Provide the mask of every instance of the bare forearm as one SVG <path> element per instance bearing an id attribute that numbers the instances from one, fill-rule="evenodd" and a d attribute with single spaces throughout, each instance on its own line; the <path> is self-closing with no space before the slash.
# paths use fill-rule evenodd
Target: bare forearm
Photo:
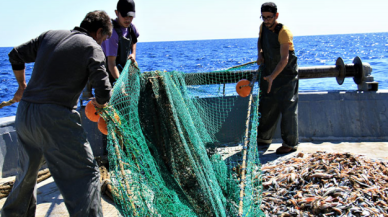
<path id="1" fill-rule="evenodd" d="M 14 95 L 14 96 L 12 100 L 15 102 L 19 102 L 22 98 L 24 91 L 25 90 L 27 86 L 25 78 L 25 69 L 21 69 L 23 70 L 13 70 L 14 72 L 14 74 L 19 86 L 18 89 Z"/>
<path id="2" fill-rule="evenodd" d="M 137 44 L 136 43 L 132 45 L 132 54 L 135 60 L 136 58 L 136 50 Z"/>
<path id="3" fill-rule="evenodd" d="M 112 76 L 117 80 L 120 74 L 119 75 L 119 71 L 118 68 L 114 65 L 110 64 L 109 66 L 109 70 Z"/>
<path id="4" fill-rule="evenodd" d="M 275 78 L 283 71 L 286 66 L 288 62 L 288 58 L 282 58 L 274 70 L 271 75 L 274 79 Z"/>
<path id="5" fill-rule="evenodd" d="M 279 62 L 270 76 L 274 79 L 282 72 L 288 63 L 289 55 L 289 44 L 283 44 L 281 45 L 281 49 L 280 51 L 281 57 Z"/>
<path id="6" fill-rule="evenodd" d="M 25 76 L 25 69 L 21 70 L 13 70 L 15 77 L 18 83 L 19 87 L 24 88 L 27 86 Z"/>
<path id="7" fill-rule="evenodd" d="M 289 55 L 289 44 L 282 44 L 280 49 L 280 53 L 281 57 L 279 62 L 272 73 L 271 74 L 271 75 L 262 78 L 268 82 L 268 86 L 267 93 L 270 93 L 272 86 L 272 84 L 276 77 L 281 73 L 288 63 Z"/>
<path id="8" fill-rule="evenodd" d="M 259 37 L 257 43 L 257 47 L 258 57 L 260 55 L 261 51 L 261 46 L 260 39 Z"/>
<path id="9" fill-rule="evenodd" d="M 118 69 L 116 65 L 116 56 L 108 56 L 107 59 L 108 63 L 109 71 L 114 78 L 117 79 L 118 79 L 118 78 L 120 74 Z"/>
<path id="10" fill-rule="evenodd" d="M 258 51 L 257 58 L 258 56 L 257 60 L 257 64 L 260 65 L 263 63 L 264 63 L 264 59 L 262 54 L 261 43 L 261 39 L 259 36 L 257 43 L 257 53 Z"/>

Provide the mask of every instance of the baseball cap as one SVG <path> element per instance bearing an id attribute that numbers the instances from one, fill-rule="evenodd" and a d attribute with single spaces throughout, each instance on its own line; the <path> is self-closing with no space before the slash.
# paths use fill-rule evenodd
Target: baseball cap
<path id="1" fill-rule="evenodd" d="M 277 12 L 277 7 L 275 3 L 271 2 L 265 2 L 267 3 L 263 3 L 261 7 L 261 12 L 270 12 L 276 14 Z"/>
<path id="2" fill-rule="evenodd" d="M 135 2 L 132 0 L 119 0 L 117 4 L 117 10 L 118 10 L 122 17 L 126 17 L 130 16 L 135 17 Z"/>

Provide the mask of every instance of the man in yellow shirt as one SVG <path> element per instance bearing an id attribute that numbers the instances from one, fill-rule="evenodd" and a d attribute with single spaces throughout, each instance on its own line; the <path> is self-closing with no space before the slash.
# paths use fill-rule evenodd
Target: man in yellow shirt
<path id="1" fill-rule="evenodd" d="M 281 147 L 275 151 L 279 154 L 288 153 L 296 150 L 298 143 L 298 73 L 297 58 L 295 55 L 293 41 L 293 35 L 287 27 L 277 21 L 279 15 L 276 4 L 272 2 L 267 2 L 262 5 L 261 10 L 262 17 L 263 22 L 260 27 L 260 31 L 257 45 L 258 49 L 258 55 L 257 64 L 263 67 L 260 83 L 261 94 L 259 110 L 261 114 L 261 118 L 258 128 L 258 145 L 268 145 L 272 142 L 272 138 L 279 118 L 281 115 L 281 134 L 283 142 Z"/>

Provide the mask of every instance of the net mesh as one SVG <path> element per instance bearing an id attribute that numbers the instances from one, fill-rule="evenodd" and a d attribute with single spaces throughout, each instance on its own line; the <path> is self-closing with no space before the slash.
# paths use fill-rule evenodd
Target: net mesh
<path id="1" fill-rule="evenodd" d="M 106 120 L 108 128 L 108 154 L 112 191 L 117 208 L 122 216 L 265 216 L 260 209 L 262 195 L 261 174 L 259 156 L 256 143 L 256 135 L 259 122 L 258 97 L 251 98 L 247 116 L 247 123 L 238 139 L 232 145 L 221 142 L 218 134 L 225 125 L 234 105 L 240 98 L 233 93 L 236 83 L 224 84 L 228 81 L 241 79 L 241 74 L 232 72 L 238 68 L 210 73 L 192 73 L 156 71 L 140 73 L 139 68 L 128 61 L 114 87 L 111 100 L 101 116 Z M 252 91 L 255 95 L 259 96 L 259 88 L 254 87 Z M 238 150 L 235 154 L 231 155 L 232 150 Z"/>

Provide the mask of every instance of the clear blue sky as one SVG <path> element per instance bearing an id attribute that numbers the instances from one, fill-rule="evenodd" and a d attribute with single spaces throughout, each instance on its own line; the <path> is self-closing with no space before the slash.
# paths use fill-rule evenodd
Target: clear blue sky
<path id="1" fill-rule="evenodd" d="M 260 6 L 265 1 L 249 0 L 162 0 L 135 0 L 137 15 L 134 21 L 140 32 L 139 42 L 213 39 L 248 38 L 253 38 L 257 37 L 260 24 Z M 274 2 L 278 5 L 279 21 L 288 26 L 295 36 L 310 35 L 358 33 L 379 32 L 388 32 L 388 0 L 279 0 Z M 0 5 L 0 47 L 10 47 L 18 45 L 35 37 L 45 31 L 52 29 L 70 29 L 80 24 L 87 12 L 95 10 L 105 10 L 111 17 L 115 17 L 114 11 L 118 0 L 66 0 L 62 1 L 34 0 L 1 0 Z"/>

